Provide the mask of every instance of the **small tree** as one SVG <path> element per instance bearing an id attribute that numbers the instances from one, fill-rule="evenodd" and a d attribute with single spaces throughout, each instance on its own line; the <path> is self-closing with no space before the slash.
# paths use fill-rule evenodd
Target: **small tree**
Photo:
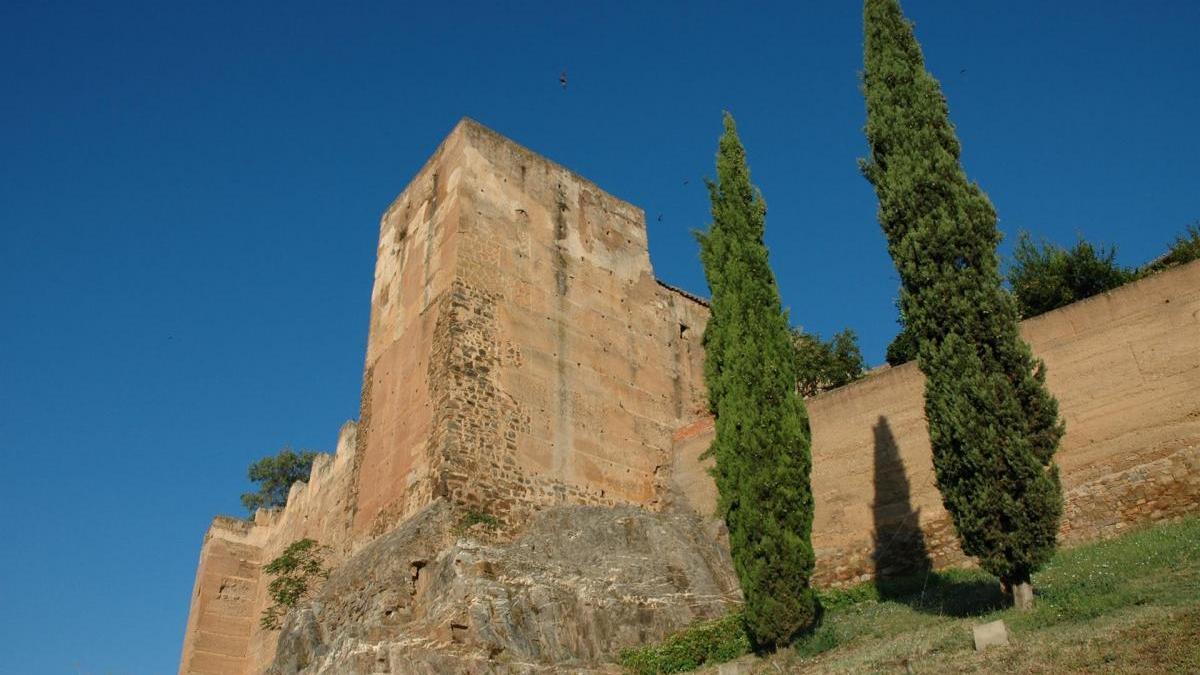
<path id="1" fill-rule="evenodd" d="M 251 482 L 258 484 L 258 491 L 243 494 L 240 499 L 251 515 L 260 508 L 279 508 L 285 506 L 290 488 L 297 481 L 306 481 L 310 476 L 312 465 L 318 453 L 314 451 L 303 451 L 298 453 L 289 447 L 284 447 L 277 455 L 265 457 L 253 463 L 248 470 L 248 476 Z"/>
<path id="2" fill-rule="evenodd" d="M 1064 249 L 1044 240 L 1039 248 L 1026 232 L 1021 232 L 1014 253 L 1014 261 L 1009 270 L 1008 277 L 1022 317 L 1029 318 L 1118 287 L 1134 279 L 1136 273 L 1115 263 L 1116 250 L 1114 246 L 1097 248 L 1080 238 L 1072 249 Z"/>
<path id="3" fill-rule="evenodd" d="M 810 397 L 822 392 L 843 386 L 860 378 L 865 368 L 865 363 L 857 343 L 857 336 L 853 330 L 847 329 L 838 333 L 827 343 L 818 335 L 806 333 L 798 327 L 791 331 L 796 362 L 797 378 L 797 392 L 804 397 Z"/>
<path id="4" fill-rule="evenodd" d="M 1002 287 L 996 247 L 1000 239 L 994 208 L 979 186 L 968 180 L 959 162 L 961 148 L 948 115 L 948 106 L 937 81 L 926 70 L 920 47 L 896 0 L 865 0 L 864 90 L 867 107 L 866 132 L 871 152 L 862 169 L 879 197 L 878 217 L 902 283 L 900 302 L 907 328 L 912 330 L 918 346 L 918 365 L 926 376 L 925 405 L 937 484 L 965 552 L 1012 590 L 1018 607 L 1032 607 L 1031 575 L 1052 556 L 1063 506 L 1059 476 L 1053 458 L 1063 431 L 1055 400 L 1045 388 L 1045 368 L 1019 336 L 1016 302 Z"/>
<path id="5" fill-rule="evenodd" d="M 788 325 L 763 240 L 766 209 L 759 191 L 753 186 L 733 118 L 726 113 L 717 156 L 717 181 L 708 183 L 713 221 L 708 231 L 698 234 L 703 265 L 711 294 L 711 317 L 705 329 L 705 374 L 710 408 L 716 419 L 716 436 L 709 451 L 716 459 L 714 474 L 719 494 L 719 510 L 728 526 L 732 558 L 745 598 L 745 620 L 748 633 L 760 649 L 786 645 L 800 633 L 812 627 L 818 619 L 819 603 L 809 581 L 815 563 L 811 539 L 813 504 L 809 480 L 811 464 L 808 421 L 802 401 L 796 393 L 795 359 Z"/>
<path id="6" fill-rule="evenodd" d="M 263 567 L 264 572 L 275 577 L 268 585 L 268 595 L 273 604 L 264 610 L 260 618 L 260 626 L 266 630 L 279 630 L 285 615 L 301 601 L 311 596 L 319 582 L 329 577 L 329 571 L 324 564 L 324 558 L 330 549 L 311 539 L 305 538 L 292 543 L 276 558 Z"/>

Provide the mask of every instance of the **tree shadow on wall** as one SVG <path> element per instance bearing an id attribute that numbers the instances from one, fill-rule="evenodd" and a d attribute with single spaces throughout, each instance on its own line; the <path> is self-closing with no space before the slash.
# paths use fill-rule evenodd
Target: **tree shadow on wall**
<path id="1" fill-rule="evenodd" d="M 983 614 L 1006 606 L 997 582 L 976 571 L 951 570 L 935 572 L 920 523 L 920 509 L 913 509 L 910 485 L 895 437 L 886 416 L 881 415 L 874 427 L 874 500 L 872 507 L 874 522 L 874 585 L 880 600 L 898 602 L 922 612 L 961 617 Z"/>

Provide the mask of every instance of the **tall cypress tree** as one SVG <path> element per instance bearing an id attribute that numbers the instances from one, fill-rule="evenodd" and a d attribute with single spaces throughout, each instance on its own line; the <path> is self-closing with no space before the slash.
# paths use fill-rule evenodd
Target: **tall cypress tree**
<path id="1" fill-rule="evenodd" d="M 781 647 L 815 624 L 820 607 L 809 581 L 815 562 L 811 539 L 813 503 L 809 481 L 811 464 L 809 427 L 804 406 L 795 391 L 796 375 L 788 318 L 784 312 L 763 239 L 766 209 L 760 192 L 753 186 L 733 118 L 726 112 L 717 155 L 717 182 L 708 182 L 713 221 L 708 232 L 697 234 L 711 295 L 711 314 L 704 336 L 706 352 L 705 372 L 711 410 L 716 418 L 716 435 L 709 452 L 716 457 L 714 475 L 719 492 L 719 509 L 728 527 L 733 561 L 743 589 L 747 630 L 759 648 Z"/>
<path id="2" fill-rule="evenodd" d="M 937 81 L 926 71 L 921 50 L 897 0 L 865 0 L 864 86 L 870 159 L 862 163 L 865 176 L 874 185 L 879 201 L 878 217 L 901 280 L 901 310 L 918 343 L 918 364 L 926 376 L 925 405 L 938 487 L 965 552 L 1014 591 L 1018 607 L 1032 606 L 1031 575 L 1053 554 L 1062 508 L 1061 487 L 1053 456 L 1063 432 L 1055 401 L 1044 386 L 1045 368 L 1019 336 L 1016 302 L 1002 289 L 996 247 L 1000 239 L 993 206 L 979 187 L 968 180 L 960 164 L 960 145 L 948 116 L 948 106 Z"/>

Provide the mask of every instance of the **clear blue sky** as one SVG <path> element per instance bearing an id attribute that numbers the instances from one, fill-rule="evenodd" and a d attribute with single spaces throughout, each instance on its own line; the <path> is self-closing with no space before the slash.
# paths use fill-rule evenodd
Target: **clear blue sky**
<path id="1" fill-rule="evenodd" d="M 357 413 L 378 218 L 460 116 L 468 115 L 579 172 L 647 211 L 652 260 L 661 280 L 706 293 L 690 230 L 708 223 L 703 176 L 711 174 L 722 108 L 734 112 L 769 209 L 767 241 L 792 320 L 823 334 L 854 327 L 872 364 L 894 334 L 896 277 L 874 218 L 875 197 L 855 166 L 863 154 L 860 5 L 855 2 L 794 3 L 744 8 L 735 3 L 519 3 L 512 7 L 450 3 L 66 3 L 8 0 L 0 6 L 0 501 L 0 673 L 172 673 L 176 668 L 201 535 L 214 512 L 239 513 L 247 463 L 284 445 L 331 450 L 340 424 Z M 932 70 L 942 81 L 965 149 L 964 164 L 996 204 L 1009 245 L 1020 227 L 1066 245 L 1078 234 L 1118 245 L 1120 261 L 1136 265 L 1158 255 L 1184 226 L 1199 219 L 1200 2 L 997 0 L 965 2 L 906 1 Z"/>

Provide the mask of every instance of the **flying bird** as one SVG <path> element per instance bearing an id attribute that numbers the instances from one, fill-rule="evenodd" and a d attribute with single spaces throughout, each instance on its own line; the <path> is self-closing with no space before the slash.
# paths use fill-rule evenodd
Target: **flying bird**
<path id="1" fill-rule="evenodd" d="M 567 88 L 568 81 L 567 78 L 567 73 L 565 70 L 560 73 L 559 82 L 564 92 Z"/>

